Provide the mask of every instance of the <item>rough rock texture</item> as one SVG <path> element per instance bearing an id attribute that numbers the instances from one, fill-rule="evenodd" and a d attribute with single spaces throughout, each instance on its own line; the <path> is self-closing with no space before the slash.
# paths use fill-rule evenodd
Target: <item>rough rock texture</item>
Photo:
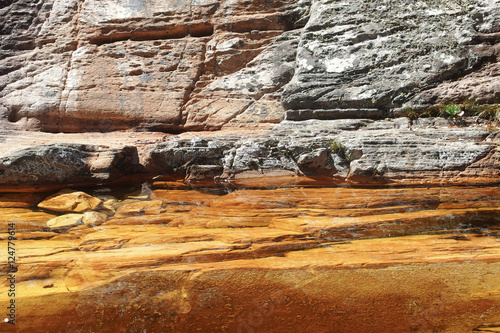
<path id="1" fill-rule="evenodd" d="M 138 149 L 127 146 L 106 147 L 87 145 L 73 144 L 50 144 L 15 150 L 0 158 L 3 162 L 0 181 L 3 186 L 66 184 L 74 182 L 79 184 L 109 182 L 114 180 L 133 181 L 132 175 L 142 175 L 146 177 L 162 176 L 193 181 L 230 181 L 246 178 L 259 178 L 273 176 L 322 175 L 332 177 L 335 182 L 355 184 L 392 183 L 453 182 L 475 184 L 497 183 L 500 178 L 500 166 L 499 135 L 497 130 L 478 125 L 458 126 L 451 121 L 440 118 L 424 118 L 411 122 L 406 117 L 379 121 L 367 119 L 353 120 L 330 120 L 284 121 L 269 131 L 252 132 L 246 135 L 225 131 L 213 134 L 191 133 L 167 137 L 138 144 Z M 113 134 L 101 137 L 114 141 Z M 66 137 L 58 135 L 57 139 L 64 141 Z"/>
<path id="2" fill-rule="evenodd" d="M 451 102 L 472 101 L 482 104 L 494 104 L 500 101 L 498 66 L 500 31 L 499 0 L 480 0 L 443 2 L 395 0 L 378 2 L 368 1 L 261 1 L 142 1 L 122 2 L 114 0 L 99 1 L 55 0 L 39 2 L 20 0 L 7 2 L 0 10 L 7 19 L 1 25 L 0 74 L 0 117 L 11 122 L 10 128 L 39 129 L 58 132 L 103 131 L 133 128 L 173 131 L 213 129 L 279 122 L 287 112 L 288 119 L 322 118 L 382 118 L 387 115 L 404 113 L 406 108 L 421 109 Z"/>
<path id="3" fill-rule="evenodd" d="M 118 149 L 110 149 L 104 146 L 61 144 L 40 145 L 22 149 L 6 156 L 0 156 L 0 185 L 6 186 L 10 185 L 57 184 L 66 184 L 74 182 L 81 183 L 90 181 L 95 182 L 110 180 L 133 171 L 137 163 L 137 150 L 133 147 L 122 147 Z"/>
<path id="4" fill-rule="evenodd" d="M 283 122 L 275 127 L 271 135 L 264 137 L 237 139 L 232 138 L 212 139 L 194 138 L 187 140 L 162 143 L 153 148 L 145 163 L 145 169 L 151 172 L 179 172 L 199 178 L 197 165 L 212 166 L 212 170 L 219 172 L 219 179 L 232 179 L 240 177 L 260 177 L 267 175 L 317 174 L 321 173 L 354 183 L 390 182 L 399 181 L 448 181 L 467 182 L 498 181 L 500 163 L 497 133 L 479 128 L 428 128 L 415 126 L 410 128 L 407 118 L 378 122 L 368 120 L 352 121 L 329 121 Z"/>
<path id="5" fill-rule="evenodd" d="M 199 1 L 194 3 L 178 1 L 142 2 L 54 0 L 36 6 L 28 1 L 16 1 L 1 10 L 12 17 L 20 10 L 31 22 L 29 33 L 13 35 L 25 25 L 5 24 L 2 30 L 6 42 L 16 44 L 15 48 L 21 51 L 8 50 L 1 54 L 1 112 L 11 121 L 18 121 L 26 117 L 37 119 L 42 130 L 78 132 L 82 130 L 107 131 L 138 126 L 171 130 L 188 129 L 216 129 L 232 120 L 236 122 L 276 122 L 284 118 L 278 95 L 272 95 L 292 77 L 298 32 L 284 32 L 294 28 L 294 19 L 308 8 L 291 1 L 257 1 L 237 3 L 230 1 Z M 21 40 L 29 42 L 29 51 L 22 52 Z"/>
<path id="6" fill-rule="evenodd" d="M 311 16 L 302 33 L 297 54 L 296 71 L 291 83 L 286 86 L 282 101 L 287 109 L 323 109 L 323 117 L 337 118 L 360 117 L 381 118 L 393 112 L 409 107 L 417 109 L 445 102 L 461 101 L 469 99 L 487 103 L 497 103 L 500 97 L 500 87 L 498 83 L 498 43 L 500 36 L 498 22 L 500 13 L 498 1 L 439 2 L 423 1 L 348 1 L 342 2 L 326 0 L 314 2 L 311 8 Z M 455 85 L 449 94 L 436 98 L 438 94 L 463 77 L 466 81 Z M 300 113 L 288 111 L 289 119 L 301 118 Z"/>
<path id="7" fill-rule="evenodd" d="M 0 0 L 0 215 L 0 238 L 8 251 L 0 268 L 2 275 L 15 274 L 17 324 L 0 323 L 1 332 L 185 332 L 489 332 L 500 331 L 500 249 L 499 245 L 500 121 L 500 1 L 318 0 L 195 0 Z M 449 103 L 460 104 L 467 114 L 448 119 L 429 117 Z M 496 112 L 497 124 L 472 117 L 474 112 Z M 9 304 L 9 279 L 0 286 L 0 305 Z M 71 197 L 55 193 L 67 187 L 81 191 Z M 6 259 L 15 247 L 15 272 Z"/>

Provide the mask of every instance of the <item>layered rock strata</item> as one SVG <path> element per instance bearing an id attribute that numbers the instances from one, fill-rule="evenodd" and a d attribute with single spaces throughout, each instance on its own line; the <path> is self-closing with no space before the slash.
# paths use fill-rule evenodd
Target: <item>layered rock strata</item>
<path id="1" fill-rule="evenodd" d="M 26 1 L 16 1 L 1 9 L 7 17 L 21 11 L 30 22 L 28 33 L 24 33 L 25 25 L 4 23 L 4 42 L 12 47 L 2 53 L 2 90 L 1 99 L 3 116 L 14 122 L 27 118 L 37 119 L 34 125 L 45 131 L 77 132 L 82 130 L 105 131 L 135 127 L 153 128 L 174 131 L 182 129 L 216 129 L 241 115 L 242 122 L 276 122 L 282 119 L 284 113 L 280 110 L 279 95 L 272 95 L 292 77 L 298 33 L 285 32 L 295 27 L 295 17 L 307 9 L 291 1 L 266 2 L 259 1 L 237 4 L 233 2 L 206 1 L 187 3 L 177 1 L 124 3 L 117 1 L 50 1 L 38 6 Z"/>
<path id="2" fill-rule="evenodd" d="M 284 91 L 283 100 L 285 108 L 295 110 L 286 112 L 288 119 L 327 118 L 348 118 L 359 117 L 382 118 L 393 113 L 402 113 L 408 108 L 421 109 L 441 103 L 471 100 L 482 103 L 497 103 L 499 98 L 498 74 L 499 2 L 495 1 L 447 2 L 409 1 L 352 1 L 342 2 L 326 0 L 314 2 L 311 8 L 311 17 L 302 32 L 298 49 L 295 75 Z M 452 90 L 447 89 L 458 79 L 466 80 L 453 86 Z M 323 112 L 307 113 L 307 109 L 317 109 Z M 477 79 L 470 83 L 472 77 Z"/>
<path id="3" fill-rule="evenodd" d="M 443 119 L 421 119 L 411 124 L 406 117 L 392 120 L 374 121 L 370 119 L 291 122 L 282 122 L 271 131 L 255 131 L 246 135 L 238 135 L 231 131 L 214 134 L 185 134 L 177 136 L 156 136 L 156 140 L 138 140 L 126 136 L 130 145 L 121 144 L 115 134 L 99 136 L 115 142 L 113 146 L 67 144 L 55 143 L 34 146 L 12 151 L 0 158 L 0 184 L 5 187 L 17 187 L 21 185 L 55 185 L 109 182 L 133 175 L 141 175 L 145 178 L 159 176 L 196 181 L 226 182 L 244 178 L 259 178 L 273 176 L 324 175 L 338 183 L 361 184 L 404 184 L 449 182 L 475 184 L 485 184 L 498 183 L 500 166 L 499 143 L 498 131 L 482 126 L 459 126 Z M 15 137 L 8 139 L 14 145 L 18 144 Z M 61 141 L 66 137 L 57 136 Z M 82 143 L 88 138 L 80 138 Z"/>
<path id="4" fill-rule="evenodd" d="M 378 2 L 366 1 L 252 1 L 140 2 L 55 0 L 41 2 L 21 0 L 7 2 L 0 10 L 7 19 L 1 26 L 2 46 L 0 57 L 0 113 L 6 127 L 58 132 L 105 131 L 135 128 L 170 131 L 206 130 L 280 122 L 285 116 L 291 120 L 318 118 L 381 118 L 405 113 L 407 109 L 422 110 L 448 103 L 496 104 L 500 99 L 498 71 L 500 20 L 499 2 L 486 0 L 439 2 L 398 0 Z"/>
<path id="5" fill-rule="evenodd" d="M 46 208 L 44 213 L 33 206 L 48 193 L 34 201 L 19 195 L 0 209 L 4 222 L 16 224 L 17 251 L 16 300 L 18 307 L 16 327 L 2 322 L 2 331 L 39 331 L 40 327 L 52 332 L 116 331 L 195 332 L 201 330 L 225 331 L 322 332 L 338 331 L 419 332 L 462 332 L 495 330 L 500 326 L 499 254 L 498 229 L 500 191 L 495 187 L 446 187 L 357 189 L 313 186 L 314 179 L 301 178 L 302 186 L 284 182 L 272 189 L 252 188 L 201 188 L 194 190 L 183 182 L 158 182 L 148 189 L 114 189 L 99 187 L 87 191 L 102 202 L 81 215 L 55 199 L 72 194 L 77 208 L 81 192 L 67 190 L 37 204 Z M 85 215 L 98 215 L 103 219 L 96 225 L 83 223 Z M 7 302 L 8 282 L 1 286 L 0 301 Z M 2 272 L 8 271 L 8 265 L 2 265 Z"/>
<path id="6" fill-rule="evenodd" d="M 336 1 L 330 0 L 232 1 L 0 0 L 0 204 L 1 240 L 8 246 L 7 225 L 15 230 L 16 280 L 16 327 L 2 322 L 0 331 L 102 332 L 293 332 L 494 332 L 500 330 L 499 202 L 500 160 L 498 128 L 478 115 L 500 122 L 499 52 L 500 8 L 499 0 L 439 1 Z M 0 287 L 0 304 L 9 304 L 11 283 L 6 279 Z M 443 111 L 449 103 L 461 108 L 448 119 L 428 117 Z M 7 261 L 2 261 L 1 274 L 11 273 Z"/>

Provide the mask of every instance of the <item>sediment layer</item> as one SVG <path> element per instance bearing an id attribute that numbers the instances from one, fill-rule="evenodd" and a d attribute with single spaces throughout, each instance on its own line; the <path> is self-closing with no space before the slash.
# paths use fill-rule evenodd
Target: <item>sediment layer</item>
<path id="1" fill-rule="evenodd" d="M 47 199 L 48 194 L 10 196 L 11 202 L 2 201 L 1 213 L 4 222 L 16 224 L 18 261 L 16 276 L 17 332 L 37 331 L 40 327 L 53 332 L 108 330 L 186 332 L 209 329 L 213 331 L 263 331 L 284 332 L 292 330 L 328 332 L 332 330 L 347 332 L 372 331 L 389 332 L 420 331 L 465 332 L 500 324 L 498 305 L 500 301 L 498 222 L 500 216 L 498 187 L 452 187 L 360 189 L 310 186 L 315 180 L 304 178 L 301 186 L 284 185 L 270 189 L 258 188 L 192 188 L 184 182 L 158 182 L 150 187 L 113 189 L 96 188 L 91 193 L 103 203 L 91 209 L 104 215 L 105 219 L 94 225 L 80 223 L 57 227 L 47 221 L 75 214 L 68 202 L 84 198 L 77 191 L 71 200 L 67 191 Z M 7 282 L 1 289 L 2 303 L 7 301 Z M 58 195 L 67 195 L 65 202 L 54 200 Z M 9 332 L 8 323 L 1 327 Z"/>

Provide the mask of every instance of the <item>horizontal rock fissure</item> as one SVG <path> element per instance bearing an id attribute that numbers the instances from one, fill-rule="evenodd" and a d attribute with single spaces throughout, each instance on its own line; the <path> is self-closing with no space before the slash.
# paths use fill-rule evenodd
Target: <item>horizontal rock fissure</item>
<path id="1" fill-rule="evenodd" d="M 330 109 L 290 110 L 286 111 L 285 118 L 286 120 L 290 120 L 297 121 L 311 119 L 326 120 L 343 119 L 347 118 L 358 119 L 362 119 L 366 118 L 373 119 L 383 119 L 387 114 L 387 112 L 383 110 L 373 108 L 361 109 L 356 109 Z"/>
<path id="2" fill-rule="evenodd" d="M 183 26 L 174 27 L 170 29 L 146 31 L 123 32 L 107 35 L 102 35 L 94 37 L 89 40 L 90 43 L 100 45 L 113 43 L 126 40 L 139 41 L 169 39 L 177 39 L 189 36 L 196 37 L 202 37 L 211 36 L 214 31 L 214 26 L 210 24 L 203 24 L 205 25 Z"/>

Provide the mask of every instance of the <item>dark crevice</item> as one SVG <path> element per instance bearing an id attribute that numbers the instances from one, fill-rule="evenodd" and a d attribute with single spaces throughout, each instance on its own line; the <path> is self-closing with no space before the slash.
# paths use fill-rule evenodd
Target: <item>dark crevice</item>
<path id="1" fill-rule="evenodd" d="M 205 24 L 203 25 L 199 25 L 193 26 L 189 28 L 189 32 L 192 37 L 204 37 L 213 35 L 214 31 L 214 26 L 210 24 Z"/>
<path id="2" fill-rule="evenodd" d="M 0 9 L 2 9 L 6 7 L 11 5 L 13 2 L 13 0 L 0 0 Z"/>
<path id="3" fill-rule="evenodd" d="M 10 112 L 7 119 L 10 122 L 15 122 L 19 120 L 18 113 L 19 110 L 17 109 L 12 108 L 10 111 Z"/>
<path id="4" fill-rule="evenodd" d="M 8 65 L 2 66 L 0 66 L 0 76 L 6 75 L 9 73 L 13 72 L 22 68 L 22 64 L 17 63 L 10 66 Z"/>
<path id="5" fill-rule="evenodd" d="M 478 33 L 478 35 L 473 38 L 472 43 L 475 44 L 479 44 L 484 43 L 492 45 L 500 42 L 500 32 L 496 32 L 494 33 Z"/>
<path id="6" fill-rule="evenodd" d="M 126 40 L 139 41 L 143 41 L 167 39 L 176 39 L 183 38 L 189 35 L 193 37 L 202 37 L 211 36 L 214 31 L 214 26 L 211 24 L 199 24 L 201 25 L 185 26 L 179 26 L 164 30 L 141 31 L 127 32 L 119 32 L 114 34 L 97 36 L 90 39 L 89 42 L 93 44 L 100 45 L 113 43 Z"/>

